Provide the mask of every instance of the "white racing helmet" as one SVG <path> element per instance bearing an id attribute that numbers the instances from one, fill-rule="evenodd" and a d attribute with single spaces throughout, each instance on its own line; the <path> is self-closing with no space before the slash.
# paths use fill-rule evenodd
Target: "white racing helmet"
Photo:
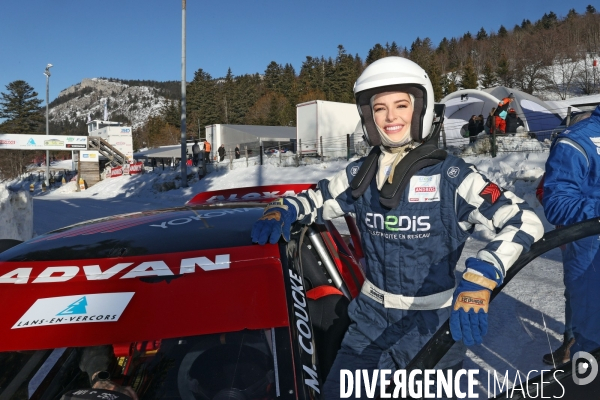
<path id="1" fill-rule="evenodd" d="M 379 93 L 397 91 L 409 93 L 415 97 L 414 110 L 411 123 L 411 137 L 413 141 L 422 142 L 430 133 L 434 117 L 434 97 L 432 85 L 426 73 L 419 65 L 408 59 L 394 56 L 380 59 L 369 65 L 358 78 L 354 86 L 354 93 L 365 136 L 370 146 L 376 146 L 381 145 L 381 138 L 374 121 L 371 105 L 371 97 Z"/>

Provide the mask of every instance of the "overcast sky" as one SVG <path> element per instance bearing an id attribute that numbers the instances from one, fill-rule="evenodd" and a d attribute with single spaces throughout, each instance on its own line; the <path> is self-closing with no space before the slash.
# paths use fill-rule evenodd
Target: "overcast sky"
<path id="1" fill-rule="evenodd" d="M 234 75 L 263 72 L 272 60 L 282 64 L 291 63 L 298 73 L 306 56 L 336 57 L 338 44 L 343 44 L 348 53 L 365 58 L 369 49 L 377 43 L 395 42 L 400 46 L 409 46 L 418 37 L 430 37 L 436 46 L 443 37 L 461 37 L 467 30 L 474 34 L 482 27 L 496 31 L 502 24 L 509 30 L 524 19 L 537 20 L 545 13 L 553 11 L 561 18 L 572 8 L 582 14 L 590 0 L 541 0 L 483 3 L 476 1 L 413 1 L 391 0 L 370 1 L 342 0 L 301 0 L 209 1 L 187 0 L 187 81 L 191 80 L 196 70 L 202 68 L 214 77 L 224 76 L 230 66 Z M 0 92 L 6 92 L 6 84 L 16 80 L 25 80 L 45 99 L 46 77 L 42 74 L 47 63 L 53 64 L 50 81 L 50 102 L 63 90 L 85 78 L 104 77 L 165 81 L 181 79 L 182 4 L 176 0 L 108 0 L 104 1 L 74 0 L 0 0 Z"/>

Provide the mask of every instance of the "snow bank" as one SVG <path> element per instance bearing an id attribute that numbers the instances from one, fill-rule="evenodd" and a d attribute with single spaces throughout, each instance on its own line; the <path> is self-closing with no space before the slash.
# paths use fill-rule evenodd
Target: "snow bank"
<path id="1" fill-rule="evenodd" d="M 33 237 L 33 200 L 29 192 L 21 190 L 15 191 L 4 185 L 0 185 L 0 239 L 6 239 L 27 240 Z"/>

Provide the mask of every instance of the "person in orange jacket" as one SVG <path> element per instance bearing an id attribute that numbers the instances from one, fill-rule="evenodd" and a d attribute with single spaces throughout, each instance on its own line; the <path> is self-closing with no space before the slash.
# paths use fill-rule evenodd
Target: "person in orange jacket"
<path id="1" fill-rule="evenodd" d="M 494 113 L 496 134 L 504 134 L 506 131 L 506 123 L 505 121 L 510 105 L 514 100 L 514 96 L 511 92 L 508 97 L 504 98 L 498 105 Z"/>
<path id="2" fill-rule="evenodd" d="M 211 144 L 205 139 L 204 138 L 204 143 L 205 159 L 205 163 L 209 163 L 210 161 L 211 148 Z"/>

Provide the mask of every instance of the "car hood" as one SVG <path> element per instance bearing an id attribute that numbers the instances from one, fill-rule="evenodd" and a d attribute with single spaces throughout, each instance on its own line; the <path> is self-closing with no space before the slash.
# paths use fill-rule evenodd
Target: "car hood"
<path id="1" fill-rule="evenodd" d="M 63 228 L 41 235 L 0 253 L 0 261 L 47 261 L 136 256 L 246 246 L 251 245 L 250 233 L 252 224 L 262 215 L 263 205 L 247 203 L 222 206 L 192 206 L 120 215 L 89 221 Z"/>

